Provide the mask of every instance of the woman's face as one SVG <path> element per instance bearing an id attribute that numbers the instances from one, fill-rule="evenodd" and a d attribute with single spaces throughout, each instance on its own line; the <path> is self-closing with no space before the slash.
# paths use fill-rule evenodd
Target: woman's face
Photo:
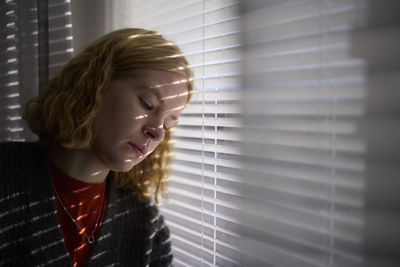
<path id="1" fill-rule="evenodd" d="M 113 171 L 126 172 L 152 152 L 163 139 L 166 129 L 175 125 L 180 114 L 186 103 L 188 96 L 187 84 L 184 76 L 173 72 L 153 70 L 138 70 L 131 76 L 113 80 L 105 93 L 103 107 L 96 120 L 95 140 L 91 148 L 95 155 L 106 168 Z"/>

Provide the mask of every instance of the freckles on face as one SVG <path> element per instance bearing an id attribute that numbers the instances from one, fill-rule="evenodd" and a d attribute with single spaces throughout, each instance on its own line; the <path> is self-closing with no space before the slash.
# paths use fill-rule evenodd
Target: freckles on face
<path id="1" fill-rule="evenodd" d="M 143 126 L 148 145 L 149 150 L 153 151 L 162 140 L 164 136 L 166 129 L 173 127 L 177 123 L 179 116 L 186 104 L 188 97 L 188 91 L 186 81 L 181 75 L 165 72 L 157 71 L 154 76 L 147 73 L 140 72 L 141 75 L 135 79 L 135 90 L 140 100 L 140 104 L 143 109 L 143 113 L 136 117 L 136 118 Z"/>
<path id="2" fill-rule="evenodd" d="M 107 168 L 116 171 L 129 171 L 133 166 L 141 161 L 156 148 L 164 136 L 166 128 L 170 128 L 177 123 L 177 120 L 185 105 L 188 97 L 188 91 L 187 86 L 182 75 L 165 71 L 145 70 L 140 70 L 131 76 L 117 79 L 112 81 L 104 96 L 103 105 L 102 109 L 97 118 L 97 123 L 96 134 L 92 149 L 98 157 L 100 162 Z M 131 146 L 132 143 L 143 148 L 147 152 L 144 156 L 140 157 Z"/>

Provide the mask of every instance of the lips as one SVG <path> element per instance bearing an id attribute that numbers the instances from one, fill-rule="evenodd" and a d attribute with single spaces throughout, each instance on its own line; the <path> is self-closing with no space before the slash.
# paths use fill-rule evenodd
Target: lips
<path id="1" fill-rule="evenodd" d="M 145 154 L 146 156 L 147 151 L 147 147 L 145 145 L 135 144 L 131 142 L 129 142 L 130 145 L 133 150 L 135 151 L 139 158 L 142 158 Z"/>

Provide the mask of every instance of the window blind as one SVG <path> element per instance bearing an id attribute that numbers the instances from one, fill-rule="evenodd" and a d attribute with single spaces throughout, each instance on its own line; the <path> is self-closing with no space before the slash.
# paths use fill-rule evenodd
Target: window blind
<path id="1" fill-rule="evenodd" d="M 21 117 L 24 103 L 39 93 L 39 88 L 43 86 L 46 81 L 62 68 L 65 62 L 69 59 L 72 52 L 72 46 L 70 1 L 63 0 L 45 1 L 26 1 L 6 0 L 1 3 L 1 41 L 0 52 L 2 56 L 0 60 L 1 64 L 0 71 L 1 78 L 0 83 L 0 140 L 7 141 L 23 141 L 37 139 L 27 127 Z"/>
<path id="2" fill-rule="evenodd" d="M 243 182 L 240 186 L 241 195 L 233 200 L 241 206 L 241 262 L 246 266 L 393 266 L 399 265 L 399 245 L 398 230 L 399 218 L 398 197 L 390 187 L 399 187 L 399 181 L 392 178 L 395 172 L 399 178 L 398 161 L 399 157 L 398 104 L 391 99 L 399 99 L 399 63 L 399 21 L 398 16 L 399 4 L 394 1 L 304 1 L 243 1 L 244 83 L 243 173 Z"/>
<path id="3" fill-rule="evenodd" d="M 241 90 L 240 71 L 241 51 L 239 10 L 237 1 L 192 1 L 159 1 L 110 1 L 112 29 L 127 27 L 140 27 L 158 30 L 167 38 L 178 44 L 187 58 L 194 73 L 194 84 L 195 90 L 189 106 L 184 110 L 174 131 L 176 152 L 169 191 L 170 203 L 161 208 L 172 234 L 172 242 L 175 266 L 234 266 L 240 264 L 231 255 L 238 253 L 238 244 L 230 237 L 236 235 L 234 228 L 238 224 L 239 218 L 235 217 L 238 207 L 231 202 L 231 198 L 238 194 L 238 190 L 228 186 L 238 182 L 236 170 L 240 168 L 240 135 L 237 129 L 241 127 Z"/>
<path id="4" fill-rule="evenodd" d="M 170 189 L 171 202 L 161 209 L 172 232 L 172 242 L 176 266 L 373 266 L 397 266 L 400 243 L 396 227 L 400 222 L 397 192 L 399 172 L 399 89 L 399 4 L 395 1 L 342 0 L 218 1 L 137 1 L 109 1 L 111 29 L 130 26 L 156 29 L 181 46 L 195 73 L 195 94 L 175 130 L 177 148 Z"/>

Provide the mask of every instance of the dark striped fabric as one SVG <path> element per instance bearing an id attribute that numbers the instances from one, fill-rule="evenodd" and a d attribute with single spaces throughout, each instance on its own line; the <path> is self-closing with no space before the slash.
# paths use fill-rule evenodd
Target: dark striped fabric
<path id="1" fill-rule="evenodd" d="M 55 201 L 50 182 L 49 165 L 47 151 L 37 144 L 19 142 L 21 143 L 0 143 L 0 266 L 73 266 L 65 247 L 56 212 Z M 110 176 L 107 180 L 108 203 L 102 226 L 89 256 L 87 266 L 170 266 L 172 262 L 172 256 L 169 230 L 164 221 L 163 217 L 155 205 L 140 202 L 133 191 L 114 187 L 110 183 Z"/>

